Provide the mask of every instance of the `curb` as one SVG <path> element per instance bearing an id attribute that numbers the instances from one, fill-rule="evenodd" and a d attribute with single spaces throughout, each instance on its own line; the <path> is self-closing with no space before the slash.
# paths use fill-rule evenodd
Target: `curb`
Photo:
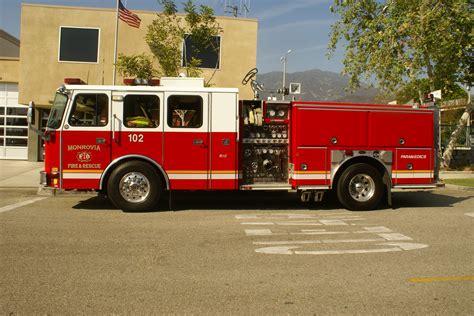
<path id="1" fill-rule="evenodd" d="M 39 188 L 35 186 L 4 186 L 3 186 L 0 185 L 0 189 L 6 189 L 23 190 L 35 190 Z"/>
<path id="2" fill-rule="evenodd" d="M 445 188 L 448 189 L 464 191 L 467 191 L 474 192 L 474 187 L 470 187 L 457 185 L 451 184 L 445 184 Z"/>

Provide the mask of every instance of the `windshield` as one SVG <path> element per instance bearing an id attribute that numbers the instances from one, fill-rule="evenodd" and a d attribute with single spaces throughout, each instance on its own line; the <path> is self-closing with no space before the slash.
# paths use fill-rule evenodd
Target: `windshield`
<path id="1" fill-rule="evenodd" d="M 59 92 L 57 92 L 51 109 L 51 112 L 46 125 L 49 128 L 56 129 L 60 126 L 62 121 L 63 115 L 68 99 L 67 95 L 65 95 Z"/>

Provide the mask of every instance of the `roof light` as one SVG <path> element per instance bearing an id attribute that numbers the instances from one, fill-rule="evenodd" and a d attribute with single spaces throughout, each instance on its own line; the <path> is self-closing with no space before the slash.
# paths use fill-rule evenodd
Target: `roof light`
<path id="1" fill-rule="evenodd" d="M 159 86 L 160 84 L 160 79 L 151 79 L 148 81 L 150 86 Z"/>
<path id="2" fill-rule="evenodd" d="M 64 81 L 65 84 L 74 85 L 82 85 L 86 83 L 79 78 L 65 78 Z"/>

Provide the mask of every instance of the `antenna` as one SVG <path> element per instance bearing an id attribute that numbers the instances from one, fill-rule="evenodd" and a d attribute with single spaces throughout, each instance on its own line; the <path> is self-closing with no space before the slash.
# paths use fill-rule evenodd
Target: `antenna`
<path id="1" fill-rule="evenodd" d="M 247 13 L 250 13 L 250 4 L 251 0 L 244 0 L 242 4 L 242 0 L 241 1 L 241 9 L 244 13 L 244 17 L 247 18 Z"/>
<path id="2" fill-rule="evenodd" d="M 235 0 L 225 0 L 224 3 L 224 12 L 232 14 L 235 17 L 239 17 L 237 16 L 242 15 L 242 12 L 244 12 L 244 16 L 246 19 L 248 13 L 250 12 L 250 1 L 252 0 L 240 0 L 240 4 L 238 6 L 235 2 Z"/>

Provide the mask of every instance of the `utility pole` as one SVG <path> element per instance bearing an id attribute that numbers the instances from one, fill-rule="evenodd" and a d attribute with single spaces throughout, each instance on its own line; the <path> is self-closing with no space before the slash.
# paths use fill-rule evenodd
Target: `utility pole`
<path id="1" fill-rule="evenodd" d="M 288 54 L 292 52 L 292 50 L 290 49 L 285 53 L 286 54 L 279 59 L 282 61 L 283 61 L 283 73 L 282 96 L 282 100 L 285 100 L 285 95 L 286 77 L 286 70 L 287 58 Z"/>

